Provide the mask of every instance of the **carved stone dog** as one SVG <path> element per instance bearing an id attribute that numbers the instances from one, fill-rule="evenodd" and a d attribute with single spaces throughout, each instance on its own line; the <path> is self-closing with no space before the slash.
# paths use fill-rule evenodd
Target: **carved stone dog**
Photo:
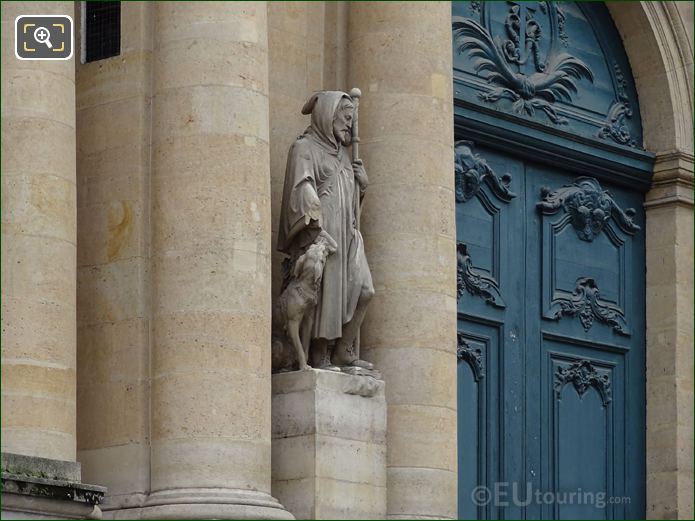
<path id="1" fill-rule="evenodd" d="M 299 370 L 309 367 L 307 363 L 309 346 L 309 333 L 313 320 L 313 313 L 322 278 L 324 265 L 328 256 L 336 251 L 338 244 L 323 230 L 306 251 L 296 260 L 290 281 L 278 299 L 273 309 L 272 356 L 273 372 L 292 371 L 296 361 Z M 300 335 L 300 326 L 305 337 L 302 342 Z"/>

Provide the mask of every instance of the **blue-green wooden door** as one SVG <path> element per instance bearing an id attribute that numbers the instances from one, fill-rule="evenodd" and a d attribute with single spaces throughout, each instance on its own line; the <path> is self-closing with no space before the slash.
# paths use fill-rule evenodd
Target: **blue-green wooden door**
<path id="1" fill-rule="evenodd" d="M 459 517 L 465 519 L 640 519 L 645 513 L 645 262 L 643 194 L 648 186 L 652 157 L 641 149 L 641 133 L 635 90 L 622 47 L 605 7 L 600 4 L 538 2 L 454 3 L 456 210 L 458 273 L 458 411 Z M 533 84 L 550 91 L 550 95 L 533 95 Z M 555 86 L 549 74 L 561 78 Z"/>

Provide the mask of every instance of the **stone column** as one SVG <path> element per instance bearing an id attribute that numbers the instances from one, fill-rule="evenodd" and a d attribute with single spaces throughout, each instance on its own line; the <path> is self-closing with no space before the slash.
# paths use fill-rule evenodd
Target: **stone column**
<path id="1" fill-rule="evenodd" d="M 360 149 L 370 180 L 362 215 L 362 231 L 376 291 L 362 329 L 362 354 L 383 372 L 388 406 L 387 463 L 387 509 L 389 518 L 455 518 L 457 490 L 456 429 L 456 306 L 452 86 L 451 3 L 355 2 L 349 4 L 348 50 L 349 58 L 349 85 L 362 88 L 359 119 L 361 144 Z"/>
<path id="2" fill-rule="evenodd" d="M 75 61 L 20 61 L 14 54 L 15 19 L 18 15 L 41 14 L 74 14 L 74 2 L 2 2 L 2 340 L 2 452 L 75 462 L 76 432 L 76 213 L 75 120 Z"/>
<path id="3" fill-rule="evenodd" d="M 20 61 L 14 54 L 15 20 L 18 15 L 74 15 L 74 2 L 2 2 L 2 159 L 1 163 L 2 181 L 2 404 L 2 519 L 101 518 L 101 511 L 96 505 L 104 496 L 104 487 L 82 484 L 80 466 L 76 461 L 76 144 L 75 117 L 75 59 L 61 61 Z"/>
<path id="4" fill-rule="evenodd" d="M 141 515 L 150 518 L 287 518 L 291 517 L 270 495 L 271 414 L 270 355 L 271 306 L 269 154 L 268 150 L 267 19 L 265 2 L 167 2 L 154 5 L 152 172 L 152 415 L 151 494 Z"/>

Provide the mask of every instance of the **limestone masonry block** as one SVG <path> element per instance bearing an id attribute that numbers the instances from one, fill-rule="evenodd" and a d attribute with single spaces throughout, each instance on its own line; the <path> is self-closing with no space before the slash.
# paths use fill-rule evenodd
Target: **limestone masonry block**
<path id="1" fill-rule="evenodd" d="M 373 378 L 313 369 L 273 375 L 272 422 L 273 427 L 272 478 L 272 493 L 297 519 L 384 519 L 386 512 L 386 407 L 384 382 Z"/>

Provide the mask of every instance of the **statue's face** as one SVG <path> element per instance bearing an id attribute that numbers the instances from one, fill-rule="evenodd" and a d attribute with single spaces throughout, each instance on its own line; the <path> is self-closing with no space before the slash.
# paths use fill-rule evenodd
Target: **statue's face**
<path id="1" fill-rule="evenodd" d="M 351 135 L 352 123 L 354 115 L 354 106 L 348 99 L 343 98 L 337 108 L 333 122 L 333 132 L 337 141 L 343 145 L 349 145 L 351 141 Z"/>

